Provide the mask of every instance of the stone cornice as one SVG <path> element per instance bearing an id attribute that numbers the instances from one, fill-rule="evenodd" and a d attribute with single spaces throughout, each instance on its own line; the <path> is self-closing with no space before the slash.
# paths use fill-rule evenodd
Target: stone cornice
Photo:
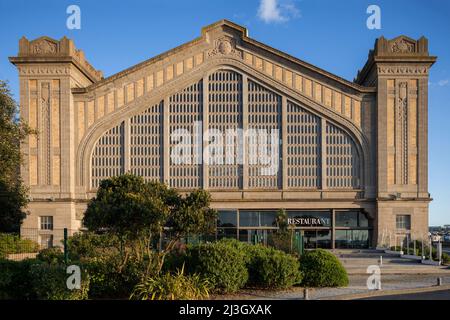
<path id="1" fill-rule="evenodd" d="M 44 36 L 31 41 L 26 38 L 22 37 L 19 42 L 19 52 L 17 57 L 10 57 L 9 59 L 13 64 L 18 65 L 32 63 L 46 64 L 55 63 L 71 63 L 77 67 L 91 82 L 96 82 L 102 79 L 103 75 L 101 71 L 97 70 L 85 59 L 84 52 L 75 48 L 73 41 L 65 37 L 59 40 L 55 40 L 48 37 Z"/>
<path id="2" fill-rule="evenodd" d="M 67 70 L 70 69 L 66 67 L 56 66 L 49 65 L 52 63 L 56 64 L 72 64 L 85 76 L 92 82 L 95 82 L 96 80 L 89 71 L 84 68 L 77 60 L 72 57 L 41 57 L 37 58 L 23 57 L 9 57 L 10 62 L 17 66 L 19 71 L 19 75 L 26 75 L 49 74 L 55 75 L 68 74 L 70 73 L 62 73 L 57 71 L 56 69 L 60 69 L 63 68 Z M 55 70 L 56 73 L 51 73 L 39 72 L 39 70 Z M 42 64 L 42 66 L 37 66 L 37 64 Z"/>
<path id="3" fill-rule="evenodd" d="M 370 78 L 375 66 L 380 63 L 397 63 L 424 65 L 429 68 L 436 62 L 437 58 L 436 56 L 430 56 L 428 50 L 428 41 L 425 37 L 415 40 L 403 35 L 387 41 L 383 36 L 376 40 L 374 48 L 369 53 L 368 59 L 363 68 L 359 70 L 357 76 L 354 81 L 359 84 L 363 84 L 368 82 L 367 79 Z M 421 71 L 419 74 L 423 74 Z"/>
<path id="4" fill-rule="evenodd" d="M 221 20 L 203 28 L 201 36 L 193 40 L 138 64 L 97 82 L 85 88 L 76 88 L 72 90 L 73 94 L 90 92 L 95 89 L 113 82 L 118 79 L 145 68 L 158 63 L 162 64 L 170 57 L 182 51 L 193 47 L 200 44 L 204 44 L 210 47 L 214 44 L 208 33 L 213 32 L 217 29 L 219 33 L 232 33 L 238 43 L 238 46 L 242 47 L 246 44 L 248 46 L 258 48 L 266 53 L 274 55 L 288 63 L 293 64 L 298 69 L 303 68 L 331 80 L 360 93 L 372 93 L 376 91 L 375 88 L 362 86 L 353 82 L 346 80 L 322 69 L 262 43 L 247 36 L 247 29 L 227 20 Z"/>

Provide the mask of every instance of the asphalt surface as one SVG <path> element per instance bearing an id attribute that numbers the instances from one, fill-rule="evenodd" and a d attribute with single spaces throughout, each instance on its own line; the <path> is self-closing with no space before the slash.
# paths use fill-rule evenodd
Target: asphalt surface
<path id="1" fill-rule="evenodd" d="M 358 299 L 359 300 L 450 300 L 450 290 L 444 290 L 440 291 L 427 292 L 417 293 L 403 294 L 395 295 L 391 295 L 372 297 L 368 298 Z"/>

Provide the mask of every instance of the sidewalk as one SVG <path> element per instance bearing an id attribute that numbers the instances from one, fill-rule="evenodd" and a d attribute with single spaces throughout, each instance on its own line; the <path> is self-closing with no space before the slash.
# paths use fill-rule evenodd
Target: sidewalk
<path id="1" fill-rule="evenodd" d="M 434 274 L 450 275 L 450 268 L 447 266 L 434 266 L 422 264 L 418 261 L 402 258 L 397 255 L 389 254 L 380 251 L 372 250 L 363 250 L 359 251 L 351 250 L 336 250 L 334 253 L 342 263 L 349 275 L 365 275 L 367 271 L 367 267 L 371 265 L 378 265 L 381 269 L 381 273 L 385 275 L 388 274 L 421 274 L 425 275 Z M 382 257 L 383 264 L 380 265 L 380 257 Z"/>
<path id="2" fill-rule="evenodd" d="M 333 252 L 343 264 L 349 275 L 349 286 L 344 288 L 321 288 L 309 289 L 309 300 L 323 300 L 360 299 L 366 297 L 372 297 L 392 294 L 395 295 L 426 291 L 436 291 L 450 289 L 450 268 L 447 266 L 435 266 L 425 265 L 418 262 L 398 257 L 398 256 L 374 250 L 337 250 Z M 217 296 L 216 299 L 236 299 L 240 300 L 257 299 L 275 299 L 304 300 L 304 295 L 303 288 L 295 287 L 288 290 L 281 291 L 259 290 L 246 290 L 235 295 Z M 383 263 L 380 267 L 381 271 L 381 286 L 382 290 L 369 290 L 367 287 L 367 280 L 370 274 L 367 274 L 367 267 L 371 265 L 379 265 L 380 256 L 383 256 Z M 441 278 L 442 286 L 436 286 L 438 278 Z"/>

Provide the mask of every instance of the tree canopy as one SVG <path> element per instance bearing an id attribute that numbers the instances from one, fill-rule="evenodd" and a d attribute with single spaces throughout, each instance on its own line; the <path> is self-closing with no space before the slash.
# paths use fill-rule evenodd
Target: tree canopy
<path id="1" fill-rule="evenodd" d="M 141 235 L 153 235 L 158 236 L 168 226 L 173 237 L 178 239 L 188 234 L 209 233 L 215 228 L 216 211 L 209 208 L 210 200 L 210 194 L 203 190 L 196 190 L 185 196 L 181 195 L 174 190 L 159 182 L 145 182 L 143 178 L 130 174 L 125 174 L 120 176 L 109 178 L 101 182 L 96 195 L 89 204 L 83 220 L 85 226 L 92 231 L 105 230 L 129 238 L 137 238 Z"/>
<path id="2" fill-rule="evenodd" d="M 20 144 L 29 134 L 34 132 L 25 123 L 17 119 L 18 107 L 12 96 L 7 82 L 0 80 L 0 209 L 0 232 L 17 232 L 22 222 L 26 215 L 24 209 L 28 203 L 27 188 L 24 186 L 20 177 L 20 165 L 22 161 L 22 155 L 20 151 Z"/>

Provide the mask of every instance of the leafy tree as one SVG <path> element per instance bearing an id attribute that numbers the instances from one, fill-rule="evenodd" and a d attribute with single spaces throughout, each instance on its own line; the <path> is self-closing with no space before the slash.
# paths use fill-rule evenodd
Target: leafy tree
<path id="1" fill-rule="evenodd" d="M 16 118 L 18 111 L 18 107 L 12 96 L 7 82 L 0 80 L 0 209 L 0 232 L 17 232 L 22 222 L 26 215 L 24 209 L 28 203 L 27 190 L 20 177 L 19 170 L 22 159 L 22 155 L 20 151 L 20 144 L 29 134 L 34 133 L 26 124 Z"/>
<path id="2" fill-rule="evenodd" d="M 151 186 L 144 181 L 142 177 L 128 174 L 101 181 L 96 197 L 91 200 L 84 217 L 84 223 L 88 229 L 95 231 L 104 230 L 118 235 L 123 238 L 133 239 L 137 238 L 144 232 L 151 232 L 158 233 L 169 214 L 169 207 L 164 201 L 164 189 L 152 190 Z"/>
<path id="3" fill-rule="evenodd" d="M 103 231 L 117 235 L 123 244 L 128 243 L 128 247 L 138 244 L 142 257 L 152 257 L 152 243 L 156 242 L 163 233 L 169 228 L 170 240 L 164 251 L 158 253 L 155 265 L 157 272 L 161 271 L 167 253 L 171 251 L 179 240 L 189 234 L 209 233 L 214 230 L 217 212 L 209 208 L 210 200 L 210 194 L 203 190 L 197 190 L 185 196 L 180 195 L 174 190 L 159 182 L 145 182 L 143 178 L 130 174 L 126 174 L 104 180 L 100 184 L 96 197 L 91 200 L 89 204 L 83 220 L 85 226 L 92 231 Z M 129 252 L 125 250 L 124 261 L 124 266 L 128 258 Z M 147 269 L 152 268 L 150 262 Z"/>
<path id="4" fill-rule="evenodd" d="M 280 250 L 291 253 L 293 248 L 294 227 L 293 225 L 289 225 L 288 220 L 288 216 L 286 210 L 280 209 L 277 213 L 274 224 L 279 228 L 269 236 L 269 240 L 273 246 Z"/>

